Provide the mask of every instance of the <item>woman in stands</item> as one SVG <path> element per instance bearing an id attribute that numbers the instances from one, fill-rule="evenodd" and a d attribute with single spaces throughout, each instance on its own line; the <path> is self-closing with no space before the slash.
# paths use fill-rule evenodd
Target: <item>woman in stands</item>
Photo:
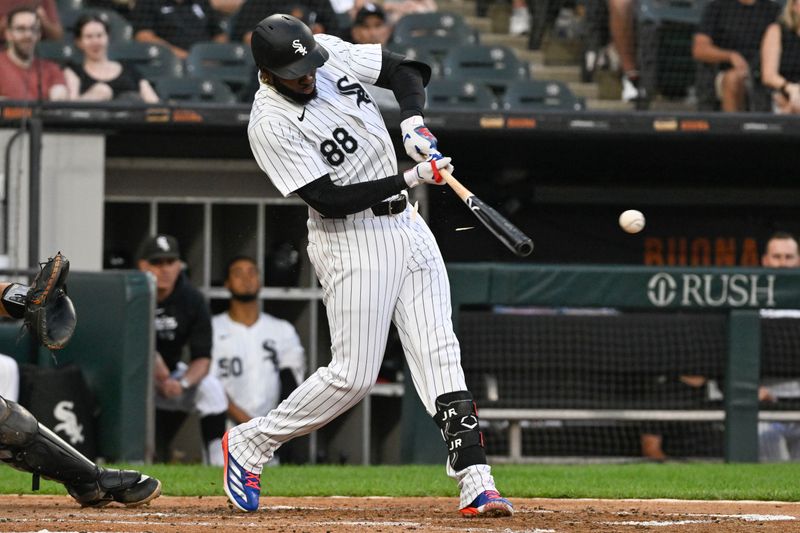
<path id="1" fill-rule="evenodd" d="M 108 56 L 109 37 L 107 24 L 95 14 L 87 14 L 79 18 L 75 26 L 75 45 L 82 51 L 84 58 L 82 64 L 72 63 L 63 70 L 71 100 L 96 101 L 104 101 L 126 99 L 148 103 L 156 103 L 159 99 L 153 88 L 147 80 L 143 78 L 133 66 L 110 60 Z"/>
<path id="2" fill-rule="evenodd" d="M 800 113 L 800 0 L 787 0 L 785 7 L 777 23 L 769 25 L 762 40 L 761 49 L 761 71 L 762 83 L 766 86 L 775 90 L 773 94 L 773 108 L 776 113 Z"/>

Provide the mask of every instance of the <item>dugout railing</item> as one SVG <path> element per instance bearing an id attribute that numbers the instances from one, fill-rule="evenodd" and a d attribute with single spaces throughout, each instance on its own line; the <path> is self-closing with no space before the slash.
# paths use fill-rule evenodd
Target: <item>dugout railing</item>
<path id="1" fill-rule="evenodd" d="M 462 359 L 468 384 L 478 400 L 481 419 L 487 423 L 500 422 L 507 433 L 507 454 L 491 457 L 494 462 L 524 462 L 532 459 L 523 452 L 523 434 L 526 424 L 546 425 L 548 421 L 570 421 L 589 424 L 638 423 L 708 423 L 723 426 L 721 455 L 728 462 L 758 461 L 758 421 L 800 421 L 800 404 L 794 399 L 767 408 L 758 401 L 758 387 L 764 375 L 800 376 L 800 321 L 795 317 L 782 320 L 764 320 L 762 310 L 800 309 L 800 273 L 788 269 L 698 268 L 611 266 L 472 264 L 448 264 L 453 302 L 453 320 L 462 344 Z M 410 391 L 406 391 L 403 418 L 403 459 L 414 462 L 440 461 L 444 455 L 421 444 L 436 432 Z M 717 399 L 693 392 L 677 394 L 658 380 L 671 372 L 703 374 L 720 387 Z M 561 334 L 569 336 L 570 351 L 551 347 Z M 584 311 L 576 313 L 558 312 L 567 309 Z M 515 394 L 504 390 L 516 386 Z M 536 387 L 547 389 L 537 395 Z"/>

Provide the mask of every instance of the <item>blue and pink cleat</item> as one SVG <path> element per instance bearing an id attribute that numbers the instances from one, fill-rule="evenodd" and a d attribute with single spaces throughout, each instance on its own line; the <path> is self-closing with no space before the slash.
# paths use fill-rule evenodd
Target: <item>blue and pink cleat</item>
<path id="1" fill-rule="evenodd" d="M 222 439 L 222 444 L 224 459 L 224 480 L 223 484 L 224 490 L 231 504 L 240 510 L 247 512 L 253 512 L 257 511 L 259 505 L 260 487 L 260 475 L 249 471 L 240 466 L 231 455 L 228 448 L 228 433 L 226 432 Z"/>
<path id="2" fill-rule="evenodd" d="M 503 517 L 513 515 L 513 505 L 496 491 L 492 490 L 487 490 L 478 495 L 469 505 L 459 510 L 463 517 Z"/>

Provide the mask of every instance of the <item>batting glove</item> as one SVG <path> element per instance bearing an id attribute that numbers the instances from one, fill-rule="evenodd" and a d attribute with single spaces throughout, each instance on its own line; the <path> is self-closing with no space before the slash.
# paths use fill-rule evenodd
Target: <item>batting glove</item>
<path id="1" fill-rule="evenodd" d="M 413 159 L 418 162 L 422 162 L 428 159 L 432 153 L 438 153 L 437 144 L 437 139 L 424 124 L 422 116 L 416 115 L 404 120 L 400 123 L 403 144 L 407 154 Z"/>
<path id="2" fill-rule="evenodd" d="M 445 182 L 439 173 L 439 169 L 444 169 L 451 173 L 453 172 L 454 168 L 450 163 L 451 157 L 443 157 L 439 154 L 439 158 L 433 158 L 418 164 L 404 173 L 404 178 L 410 189 L 421 183 L 437 185 L 443 185 Z"/>

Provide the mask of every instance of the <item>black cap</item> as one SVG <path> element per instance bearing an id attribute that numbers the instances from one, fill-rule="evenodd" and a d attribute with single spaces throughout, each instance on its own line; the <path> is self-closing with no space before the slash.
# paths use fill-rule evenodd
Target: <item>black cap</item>
<path id="1" fill-rule="evenodd" d="M 148 261 L 159 259 L 180 259 L 180 253 L 177 239 L 170 235 L 161 234 L 148 238 L 140 247 L 139 258 Z"/>
<path id="2" fill-rule="evenodd" d="M 385 12 L 381 6 L 373 3 L 366 3 L 357 12 L 354 19 L 353 25 L 357 26 L 362 25 L 369 16 L 377 16 L 384 21 L 386 20 L 386 16 Z"/>
<path id="3" fill-rule="evenodd" d="M 310 29 L 305 23 L 293 16 L 284 14 L 275 14 L 264 19 L 257 25 L 252 34 L 251 41 L 251 49 L 256 65 L 261 69 L 266 70 L 284 79 L 297 79 L 307 74 L 312 70 L 323 65 L 329 56 L 328 51 L 316 42 Z"/>

